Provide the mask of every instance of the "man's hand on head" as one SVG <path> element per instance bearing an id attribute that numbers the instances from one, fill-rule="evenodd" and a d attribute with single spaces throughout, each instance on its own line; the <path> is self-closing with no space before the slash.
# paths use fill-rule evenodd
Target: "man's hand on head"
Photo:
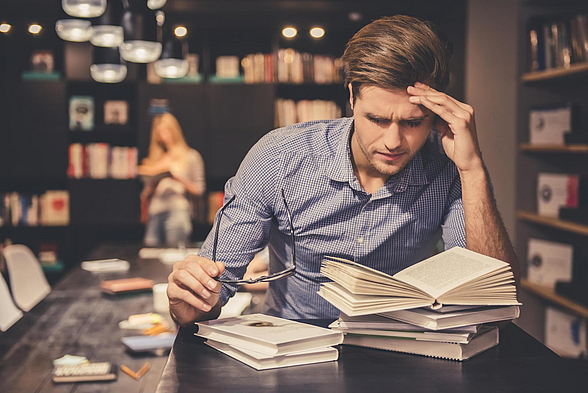
<path id="1" fill-rule="evenodd" d="M 437 115 L 434 126 L 441 136 L 444 149 L 447 155 L 455 164 L 461 172 L 484 169 L 477 137 L 474 110 L 471 106 L 467 105 L 444 93 L 438 91 L 427 85 L 418 82 L 413 86 L 409 86 L 406 91 L 412 96 L 408 99 L 411 103 L 421 105 Z"/>

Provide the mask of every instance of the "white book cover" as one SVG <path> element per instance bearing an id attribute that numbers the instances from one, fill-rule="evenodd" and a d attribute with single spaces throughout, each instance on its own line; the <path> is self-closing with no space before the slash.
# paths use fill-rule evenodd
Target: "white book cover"
<path id="1" fill-rule="evenodd" d="M 343 334 L 329 329 L 276 317 L 260 314 L 252 314 L 235 317 L 198 322 L 198 332 L 194 335 L 246 349 L 255 351 L 269 355 L 279 355 L 297 351 L 340 344 L 343 339 Z"/>
<path id="2" fill-rule="evenodd" d="M 289 353 L 287 354 L 274 356 L 234 346 L 211 340 L 207 340 L 205 344 L 257 370 L 262 370 L 286 367 L 332 361 L 338 360 L 338 349 L 331 347 L 323 347 Z"/>

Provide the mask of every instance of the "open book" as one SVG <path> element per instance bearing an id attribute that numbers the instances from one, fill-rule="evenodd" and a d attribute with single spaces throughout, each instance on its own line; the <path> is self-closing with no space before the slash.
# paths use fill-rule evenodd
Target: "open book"
<path id="1" fill-rule="evenodd" d="M 422 307 L 439 308 L 443 305 L 466 305 L 489 306 L 519 305 L 516 296 L 516 288 L 514 284 L 514 277 L 509 264 L 487 256 L 459 247 L 455 247 L 404 269 L 392 276 L 351 261 L 334 257 L 325 257 L 322 263 L 321 273 L 333 281 L 321 285 L 319 295 L 324 298 L 348 316 L 356 316 Z"/>

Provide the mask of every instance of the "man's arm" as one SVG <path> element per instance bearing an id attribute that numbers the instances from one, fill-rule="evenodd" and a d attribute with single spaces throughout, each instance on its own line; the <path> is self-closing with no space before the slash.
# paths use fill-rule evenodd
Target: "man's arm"
<path id="1" fill-rule="evenodd" d="M 465 220 L 466 244 L 468 249 L 508 262 L 511 266 L 517 287 L 520 279 L 520 272 L 517 258 L 497 208 L 490 184 L 490 179 L 482 159 L 477 137 L 474 112 L 472 107 L 417 81 L 414 86 L 409 86 L 406 91 L 411 95 L 409 102 L 422 105 L 438 116 L 433 124 L 440 134 L 444 150 L 447 155 L 455 164 L 459 172 L 462 185 L 462 200 Z"/>
<path id="2" fill-rule="evenodd" d="M 490 179 L 484 164 L 478 168 L 459 173 L 462 185 L 462 200 L 465 220 L 466 244 L 468 249 L 493 257 L 506 262 L 510 264 L 518 287 L 520 280 L 520 274 L 518 260 L 495 202 L 490 183 Z"/>

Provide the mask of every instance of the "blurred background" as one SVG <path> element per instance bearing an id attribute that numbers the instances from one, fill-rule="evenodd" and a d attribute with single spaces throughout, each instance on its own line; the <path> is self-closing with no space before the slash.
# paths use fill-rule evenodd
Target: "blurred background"
<path id="1" fill-rule="evenodd" d="M 587 194 L 588 120 L 588 6 L 585 1 L 439 0 L 358 1 L 348 0 L 226 0 L 109 1 L 103 15 L 87 17 L 93 6 L 101 7 L 101 0 L 89 0 L 88 8 L 75 10 L 82 0 L 0 0 L 0 242 L 26 244 L 39 259 L 50 282 L 55 283 L 99 245 L 107 243 L 142 243 L 145 227 L 141 222 L 141 180 L 136 167 L 148 154 L 153 116 L 169 111 L 178 119 L 188 145 L 201 153 L 205 166 L 207 194 L 195 199 L 190 245 L 197 245 L 210 231 L 212 218 L 222 202 L 224 183 L 233 175 L 250 147 L 271 129 L 301 121 L 351 116 L 339 58 L 349 37 L 377 17 L 401 13 L 432 20 L 453 44 L 451 83 L 446 93 L 473 106 L 484 159 L 490 172 L 499 209 L 519 255 L 525 278 L 519 299 L 524 303 L 518 325 L 562 354 L 573 357 L 586 356 L 586 320 L 588 312 L 586 241 L 588 234 Z M 124 43 L 116 39 L 124 31 Z M 139 46 L 140 41 L 158 45 Z"/>

